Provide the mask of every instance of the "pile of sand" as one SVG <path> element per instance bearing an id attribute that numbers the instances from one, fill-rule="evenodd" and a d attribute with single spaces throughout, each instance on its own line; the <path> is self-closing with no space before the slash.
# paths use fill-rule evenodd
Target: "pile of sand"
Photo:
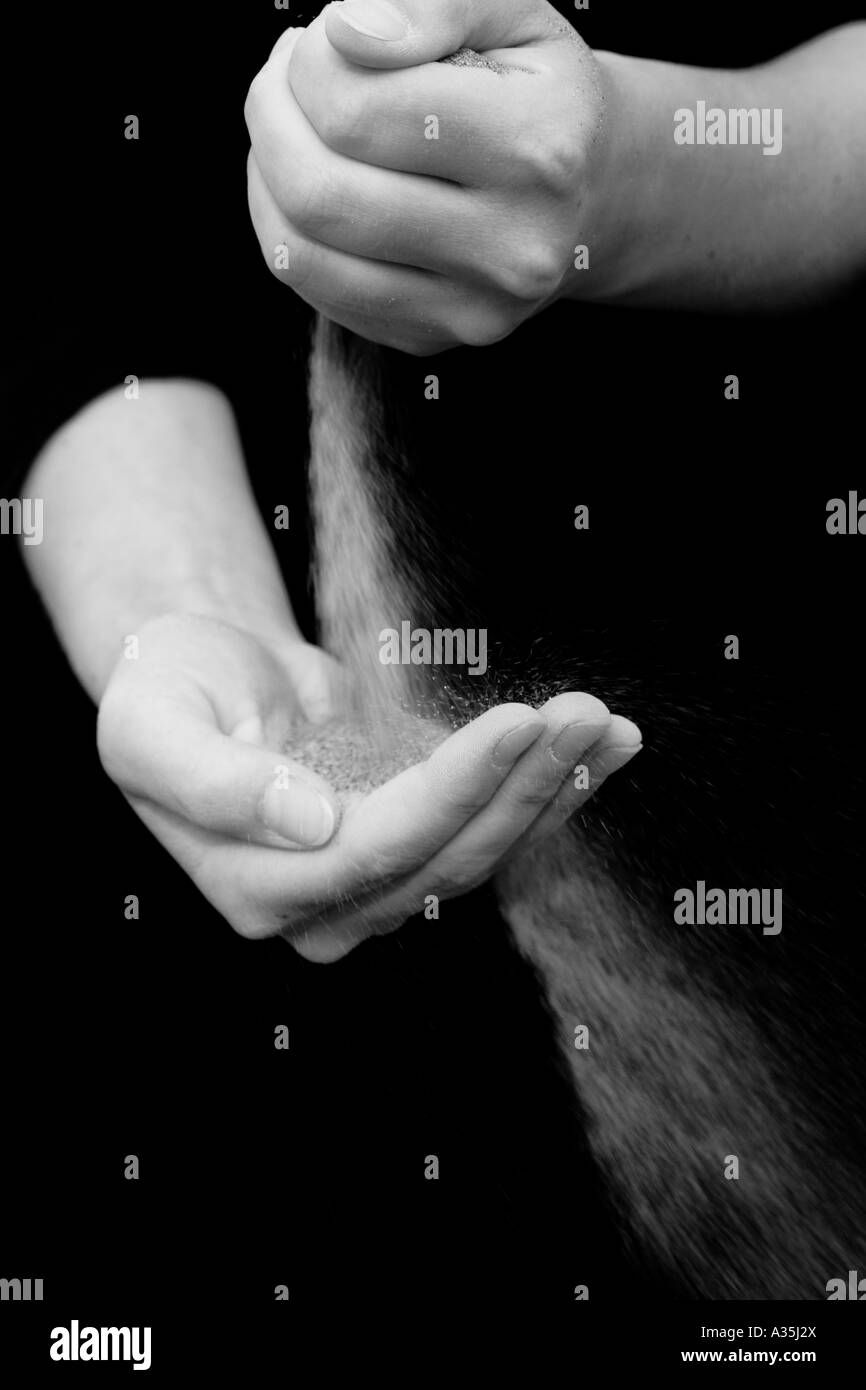
<path id="1" fill-rule="evenodd" d="M 323 726 L 305 724 L 296 729 L 282 751 L 285 756 L 312 768 L 339 792 L 367 793 L 408 767 L 425 759 L 451 732 L 449 726 L 393 710 L 384 724 L 373 729 L 369 724 L 347 720 L 335 721 Z"/>

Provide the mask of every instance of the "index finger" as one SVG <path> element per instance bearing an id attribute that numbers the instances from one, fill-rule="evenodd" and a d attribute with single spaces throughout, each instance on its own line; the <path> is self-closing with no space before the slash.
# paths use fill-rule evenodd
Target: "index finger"
<path id="1" fill-rule="evenodd" d="M 337 833 L 329 843 L 311 852 L 293 850 L 287 853 L 250 846 L 221 848 L 221 872 L 243 878 L 264 911 L 276 913 L 284 902 L 297 917 L 320 904 L 324 907 L 372 889 L 383 888 L 420 867 L 488 802 L 521 756 L 546 728 L 544 718 L 528 705 L 508 704 L 493 708 L 445 739 L 425 761 L 415 764 L 345 808 Z"/>
<path id="2" fill-rule="evenodd" d="M 288 87 L 321 141 L 338 154 L 398 172 L 422 174 L 471 187 L 497 186 L 519 156 L 516 143 L 522 125 L 515 118 L 518 111 L 526 115 L 528 101 L 541 92 L 535 75 L 515 71 L 504 73 L 428 62 L 419 67 L 381 71 L 360 67 L 346 61 L 331 47 L 320 21 L 303 31 L 293 45 L 273 55 L 256 79 L 247 122 L 255 145 L 264 130 L 282 128 Z"/>
<path id="3" fill-rule="evenodd" d="M 377 875 L 389 881 L 424 864 L 491 800 L 517 761 L 546 728 L 544 717 L 530 706 L 513 703 L 492 708 L 444 740 L 425 761 L 413 765 L 371 793 L 356 809 L 345 816 L 342 841 L 346 851 L 376 865 Z"/>

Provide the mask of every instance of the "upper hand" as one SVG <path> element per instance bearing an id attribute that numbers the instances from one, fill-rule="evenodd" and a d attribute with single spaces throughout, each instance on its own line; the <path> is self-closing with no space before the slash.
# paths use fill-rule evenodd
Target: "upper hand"
<path id="1" fill-rule="evenodd" d="M 307 29 L 287 30 L 251 86 L 245 109 L 252 145 L 248 168 L 249 207 L 263 253 L 274 273 L 321 313 L 368 338 L 421 356 L 460 344 L 491 344 L 561 294 L 574 278 L 574 247 L 584 241 L 605 144 L 601 68 L 574 30 L 543 0 L 350 0 L 329 6 Z M 507 70 L 503 74 L 435 62 L 463 47 L 482 52 Z M 385 26 L 407 19 L 405 38 L 377 39 L 348 24 L 353 12 L 367 29 L 387 12 Z"/>

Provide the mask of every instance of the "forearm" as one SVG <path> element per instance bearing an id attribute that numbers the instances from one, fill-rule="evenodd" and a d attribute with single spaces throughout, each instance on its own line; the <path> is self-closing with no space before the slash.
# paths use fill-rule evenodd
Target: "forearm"
<path id="1" fill-rule="evenodd" d="M 147 620 L 166 612 L 185 612 L 217 617 L 260 632 L 298 632 L 271 545 L 251 492 L 230 406 L 214 388 L 192 381 L 150 381 L 137 401 L 126 400 L 121 388 L 92 402 L 51 439 L 34 463 L 24 487 L 27 495 L 44 499 L 44 537 L 41 545 L 24 547 L 22 552 L 75 672 L 93 698 L 98 699 L 123 647 L 124 637 L 136 634 Z"/>
<path id="2" fill-rule="evenodd" d="M 603 196 L 605 209 L 595 220 L 589 207 L 589 231 L 599 238 L 590 249 L 590 272 L 574 272 L 566 294 L 615 302 L 710 309 L 769 308 L 801 303 L 843 284 L 866 265 L 866 24 L 836 29 L 768 64 L 735 72 L 693 68 L 604 53 L 597 54 L 608 84 Z M 746 143 L 745 124 L 727 113 L 748 110 L 767 111 L 764 143 Z M 695 112 L 694 143 L 676 143 L 689 132 L 681 111 Z M 724 112 L 724 123 L 712 118 L 713 107 Z M 727 143 L 709 143 L 723 130 Z M 779 153 L 763 153 L 781 140 Z"/>

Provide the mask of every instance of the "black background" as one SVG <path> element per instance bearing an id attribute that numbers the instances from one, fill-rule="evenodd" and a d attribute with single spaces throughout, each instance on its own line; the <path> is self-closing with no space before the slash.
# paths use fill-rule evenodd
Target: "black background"
<path id="1" fill-rule="evenodd" d="M 3 1305 L 3 1341 L 39 1373 L 70 1374 L 47 1360 L 48 1329 L 70 1320 L 154 1325 L 154 1376 L 240 1354 L 250 1367 L 287 1364 L 286 1338 L 323 1316 L 335 1330 L 361 1310 L 389 1345 L 406 1313 L 419 1315 L 435 1344 L 453 1313 L 537 1309 L 579 1323 L 580 1345 L 625 1356 L 652 1342 L 621 1343 L 652 1301 L 663 1303 L 641 1336 L 662 1338 L 666 1366 L 697 1339 L 680 1335 L 683 1290 L 627 1259 L 608 1216 L 532 973 L 517 957 L 485 891 L 325 969 L 304 964 L 281 940 L 252 944 L 235 936 L 143 829 L 97 767 L 93 711 L 75 683 L 7 538 L 2 538 L 4 707 L 2 1275 L 45 1278 L 44 1305 Z M 826 535 L 826 500 L 865 486 L 861 423 L 862 293 L 823 310 L 770 321 L 559 306 L 497 349 L 389 365 L 407 401 L 435 369 L 444 395 L 418 468 L 452 554 L 474 571 L 473 603 L 514 665 L 540 636 L 549 666 L 640 720 L 647 743 L 639 764 L 604 794 L 623 873 L 639 874 L 651 896 L 698 877 L 784 886 L 787 924 L 766 972 L 798 980 L 797 1004 L 849 1099 L 838 1142 L 860 1146 L 863 738 L 861 734 L 862 538 Z M 303 464 L 305 311 L 266 271 L 246 215 L 244 93 L 287 17 L 259 4 L 42 7 L 16 30 L 6 74 L 5 375 L 3 489 L 11 497 L 40 443 L 77 407 L 126 375 L 196 375 L 222 384 L 235 404 L 261 505 L 289 504 L 293 530 L 277 542 L 298 614 L 309 624 Z M 765 6 L 717 10 L 593 3 L 590 14 L 569 14 L 592 45 L 716 67 L 760 61 L 857 14 L 856 7 Z M 838 1321 L 818 1347 L 825 1356 L 855 1312 L 811 1306 L 785 1322 Z M 578 536 L 571 521 L 576 503 L 590 505 L 591 531 Z M 725 634 L 741 636 L 740 663 L 719 660 Z M 691 1320 L 743 1324 L 718 1305 Z M 441 1181 L 423 1180 L 425 1154 L 440 1155 Z M 123 1157 L 138 1154 L 142 1180 L 124 1181 Z M 274 1051 L 273 1028 L 289 1024 L 291 1050 Z M 727 373 L 739 374 L 741 401 L 723 400 Z M 141 921 L 123 919 L 128 893 L 141 896 Z M 122 138 L 128 112 L 141 119 L 139 142 Z M 589 1283 L 591 1303 L 573 1303 L 574 1284 Z M 272 1302 L 277 1283 L 290 1286 L 289 1305 Z M 296 8 L 290 22 L 307 23 L 316 7 Z"/>

